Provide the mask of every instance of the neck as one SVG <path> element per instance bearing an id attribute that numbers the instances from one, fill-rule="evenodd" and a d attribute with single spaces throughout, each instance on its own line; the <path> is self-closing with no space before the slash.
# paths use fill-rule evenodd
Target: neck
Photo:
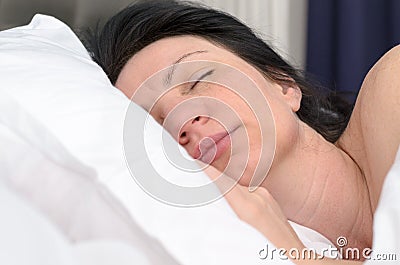
<path id="1" fill-rule="evenodd" d="M 266 180 L 263 184 L 270 192 L 282 208 L 288 219 L 305 226 L 312 228 L 325 236 L 335 244 L 338 237 L 345 236 L 349 242 L 348 247 L 370 247 L 372 238 L 372 214 L 367 186 L 360 170 L 356 163 L 343 151 L 327 141 L 320 135 L 304 123 L 301 123 L 297 142 L 285 155 L 277 156 L 277 161 L 273 164 Z"/>

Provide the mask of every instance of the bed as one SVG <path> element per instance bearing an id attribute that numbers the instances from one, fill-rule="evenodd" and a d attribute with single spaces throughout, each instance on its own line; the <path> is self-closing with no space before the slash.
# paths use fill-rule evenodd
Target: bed
<path id="1" fill-rule="evenodd" d="M 138 184 L 127 165 L 123 138 L 127 108 L 135 110 L 134 118 L 140 120 L 148 116 L 140 107 L 133 105 L 122 93 L 112 86 L 101 68 L 92 61 L 88 53 L 73 31 L 65 24 L 54 17 L 36 14 L 30 24 L 0 32 L 0 147 L 0 209 L 2 222 L 0 228 L 0 264 L 201 264 L 292 264 L 285 256 L 269 260 L 262 254 L 266 247 L 274 248 L 269 241 L 254 229 L 237 218 L 224 199 L 196 207 L 180 207 L 162 202 L 151 196 Z M 378 253 L 400 253 L 399 229 L 400 219 L 400 207 L 395 204 L 400 198 L 397 188 L 400 183 L 400 155 L 388 176 L 376 218 L 374 229 L 374 249 Z M 171 165 L 164 155 L 159 140 L 162 129 L 152 118 L 147 118 L 146 140 L 134 136 L 129 145 L 139 145 L 145 141 L 148 158 L 166 179 L 187 185 L 197 185 L 209 181 L 205 174 L 198 172 L 190 176 Z M 305 245 L 319 251 L 333 244 L 314 230 L 291 223 Z M 142 154 L 135 154 L 133 150 L 131 156 L 139 168 L 143 163 Z"/>

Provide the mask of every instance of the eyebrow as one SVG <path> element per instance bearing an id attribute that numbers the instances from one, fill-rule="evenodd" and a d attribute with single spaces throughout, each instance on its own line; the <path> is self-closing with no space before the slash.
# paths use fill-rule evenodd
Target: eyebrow
<path id="1" fill-rule="evenodd" d="M 183 60 L 195 54 L 204 53 L 209 52 L 205 50 L 197 50 L 199 51 L 195 51 L 187 53 L 178 58 L 171 66 L 172 66 L 171 68 L 168 72 L 166 77 L 164 81 L 165 86 L 166 86 L 170 85 L 171 81 L 177 65 L 179 63 Z"/>

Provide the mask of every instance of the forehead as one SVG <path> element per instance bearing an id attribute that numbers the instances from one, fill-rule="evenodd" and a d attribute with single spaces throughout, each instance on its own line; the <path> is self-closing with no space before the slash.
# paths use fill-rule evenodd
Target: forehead
<path id="1" fill-rule="evenodd" d="M 123 68 L 116 82 L 116 86 L 130 98 L 138 87 L 147 79 L 154 74 L 161 70 L 171 66 L 174 62 L 185 54 L 197 51 L 205 51 L 207 52 L 197 53 L 192 55 L 184 59 L 184 61 L 207 60 L 218 62 L 238 67 L 242 67 L 246 63 L 229 51 L 221 47 L 216 46 L 203 38 L 191 36 L 180 36 L 176 37 L 164 38 L 153 43 L 144 48 L 132 57 Z"/>
<path id="2" fill-rule="evenodd" d="M 212 53 L 224 53 L 225 55 L 229 53 L 228 51 L 222 48 L 216 46 L 210 42 L 200 37 L 190 36 L 177 36 L 175 37 L 170 37 L 159 40 L 147 46 L 140 51 L 132 57 L 133 61 L 146 60 L 150 56 L 159 56 L 160 60 L 156 63 L 160 66 L 165 66 L 173 61 L 182 54 L 190 52 L 196 50 L 206 50 Z"/>
<path id="3" fill-rule="evenodd" d="M 196 37 L 184 36 L 186 37 L 172 37 L 159 40 L 147 46 L 133 56 L 123 68 L 116 82 L 116 86 L 126 94 L 127 86 L 131 89 L 139 87 L 141 83 L 155 73 L 169 66 L 180 57 L 184 54 L 196 50 L 209 50 L 217 47 L 207 41 Z"/>

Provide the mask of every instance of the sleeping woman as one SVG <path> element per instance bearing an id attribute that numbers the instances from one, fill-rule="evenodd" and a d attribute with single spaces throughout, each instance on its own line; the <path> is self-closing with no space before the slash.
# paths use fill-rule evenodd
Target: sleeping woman
<path id="1" fill-rule="evenodd" d="M 349 247 L 365 248 L 372 246 L 372 225 L 384 179 L 394 160 L 400 141 L 400 75 L 400 47 L 395 47 L 383 56 L 366 75 L 353 109 L 338 97 L 321 93 L 305 79 L 303 75 L 284 60 L 246 26 L 230 15 L 208 8 L 184 2 L 150 0 L 136 2 L 110 19 L 100 31 L 94 35 L 89 44 L 94 59 L 105 71 L 113 84 L 127 96 L 145 108 L 187 151 L 192 157 L 212 166 L 208 172 L 213 177 L 221 171 L 240 182 L 225 197 L 240 218 L 256 228 L 278 247 L 304 249 L 303 245 L 290 226 L 288 220 L 314 229 L 334 243 L 339 236 L 346 236 Z M 298 264 L 314 262 L 323 264 L 352 262 L 354 261 L 324 259 L 311 261 L 293 260 Z M 257 189 L 249 193 L 252 177 L 258 177 Z M 229 108 L 237 119 L 228 115 L 225 107 Z M 265 115 L 257 112 L 266 110 Z"/>

